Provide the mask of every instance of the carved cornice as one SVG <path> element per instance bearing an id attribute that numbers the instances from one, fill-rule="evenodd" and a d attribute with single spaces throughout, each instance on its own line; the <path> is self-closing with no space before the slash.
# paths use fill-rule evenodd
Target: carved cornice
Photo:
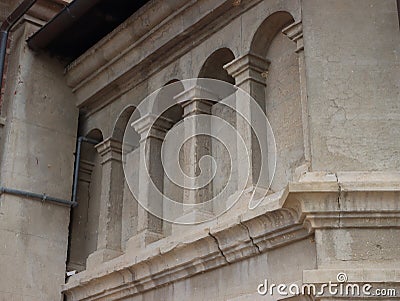
<path id="1" fill-rule="evenodd" d="M 96 148 L 98 152 L 102 158 L 102 162 L 100 163 L 104 164 L 109 161 L 112 160 L 119 161 L 119 163 L 122 159 L 122 143 L 119 141 L 112 138 L 107 138 L 109 139 L 106 139 L 102 142 L 96 145 Z"/>
<path id="2" fill-rule="evenodd" d="M 219 96 L 212 92 L 200 86 L 193 85 L 191 88 L 184 91 L 174 97 L 174 99 L 176 102 L 181 104 L 184 110 L 184 118 L 191 115 L 204 114 L 210 114 L 212 105 L 217 102 L 221 100 Z"/>
<path id="3" fill-rule="evenodd" d="M 165 139 L 165 135 L 169 129 L 173 126 L 174 122 L 167 118 L 162 116 L 158 116 L 154 114 L 148 114 L 133 122 L 131 125 L 141 136 L 141 142 L 148 138 L 153 138 L 161 140 Z"/>
<path id="4" fill-rule="evenodd" d="M 302 176 L 298 182 L 290 184 L 288 189 L 276 194 L 267 196 L 266 202 L 250 212 L 239 214 L 234 218 L 219 222 L 204 230 L 188 233 L 183 237 L 172 236 L 160 240 L 137 253 L 129 250 L 125 254 L 106 263 L 94 270 L 88 270 L 73 276 L 63 289 L 74 300 L 117 300 L 135 295 L 151 289 L 244 259 L 307 238 L 318 228 L 347 227 L 399 227 L 400 173 L 340 173 L 332 174 L 311 172 Z"/>
<path id="5" fill-rule="evenodd" d="M 367 228 L 390 227 L 396 228 L 400 227 L 400 202 L 396 201 L 400 199 L 400 173 L 366 172 L 314 173 L 310 172 L 298 181 L 289 185 L 290 195 L 286 201 L 284 207 L 294 208 L 304 222 L 305 227 L 312 231 L 323 228 Z"/>
<path id="6" fill-rule="evenodd" d="M 79 181 L 90 183 L 91 181 L 91 177 L 94 167 L 95 164 L 92 162 L 85 160 L 81 159 L 80 161 L 79 170 Z"/>
<path id="7" fill-rule="evenodd" d="M 283 209 L 249 220 L 243 220 L 239 217 L 233 224 L 219 225 L 203 231 L 190 233 L 183 237 L 170 237 L 159 241 L 133 258 L 128 253 L 105 264 L 99 269 L 95 271 L 86 271 L 72 277 L 64 287 L 64 292 L 71 296 L 72 300 L 115 300 L 119 298 L 132 296 L 165 284 L 238 261 L 307 237 L 311 235 L 297 223 L 290 224 L 296 220 L 295 211 Z"/>
<path id="8" fill-rule="evenodd" d="M 188 1 L 173 2 L 172 11 L 167 10 L 163 7 L 153 10 L 156 16 L 150 25 L 144 23 L 141 14 L 145 13 L 145 7 L 134 15 L 70 65 L 67 70 L 67 82 L 77 96 L 77 107 L 88 109 L 89 113 L 95 112 L 116 99 L 189 51 L 228 23 L 240 14 L 258 4 L 262 0 L 246 0 L 239 6 L 234 6 L 230 0 L 203 1 Z M 192 20 L 192 22 L 185 23 L 186 27 L 182 28 L 181 20 Z M 202 14 L 192 13 L 201 5 Z M 173 27 L 180 28 L 180 32 L 165 30 Z M 144 53 L 136 51 L 139 46 L 148 50 Z M 190 36 L 190 43 L 187 41 Z"/>
<path id="9" fill-rule="evenodd" d="M 216 94 L 216 93 L 205 88 L 200 85 L 194 85 L 189 88 L 175 96 L 174 99 L 177 103 L 184 103 L 188 101 L 195 100 L 207 100 L 213 102 L 217 102 L 221 100 L 220 96 Z"/>
<path id="10" fill-rule="evenodd" d="M 282 33 L 286 35 L 287 37 L 296 43 L 296 51 L 297 53 L 303 50 L 304 50 L 303 30 L 301 21 L 297 21 L 282 30 Z"/>
<path id="11" fill-rule="evenodd" d="M 235 78 L 236 86 L 239 86 L 246 81 L 251 80 L 266 86 L 266 75 L 270 62 L 266 59 L 257 55 L 250 53 L 247 54 L 242 56 L 223 66 L 231 76 Z"/>

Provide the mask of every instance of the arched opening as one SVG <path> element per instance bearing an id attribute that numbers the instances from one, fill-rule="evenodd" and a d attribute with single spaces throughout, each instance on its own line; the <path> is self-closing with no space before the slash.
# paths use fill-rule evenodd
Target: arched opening
<path id="1" fill-rule="evenodd" d="M 260 26 L 257 30 L 253 38 L 251 45 L 251 53 L 263 58 L 270 62 L 266 76 L 266 86 L 264 94 L 266 113 L 274 133 L 277 149 L 276 168 L 273 181 L 271 187 L 272 191 L 277 191 L 285 187 L 292 178 L 295 168 L 305 162 L 302 117 L 302 112 L 300 90 L 299 63 L 298 56 L 296 52 L 296 44 L 281 32 L 283 29 L 295 21 L 289 13 L 280 11 L 269 16 Z M 271 161 L 270 168 L 274 167 Z M 272 174 L 272 168 L 269 173 Z"/>
<path id="2" fill-rule="evenodd" d="M 102 174 L 101 158 L 96 149 L 94 144 L 83 142 L 81 146 L 81 154 L 79 168 L 79 178 L 77 190 L 77 200 L 78 206 L 72 208 L 71 212 L 69 252 L 67 267 L 68 270 L 76 270 L 79 272 L 86 269 L 86 260 L 90 254 L 94 252 L 97 248 L 98 226 L 99 220 Z M 103 136 L 100 130 L 94 129 L 87 134 L 86 137 L 100 142 L 103 141 Z"/>
<path id="3" fill-rule="evenodd" d="M 159 93 L 156 98 L 156 103 L 166 103 L 161 107 L 170 107 L 162 113 L 159 119 L 165 118 L 170 121 L 171 127 L 167 132 L 173 129 L 183 118 L 183 109 L 180 103 L 170 106 L 166 104 L 176 103 L 175 102 L 174 98 L 179 94 L 184 91 L 184 87 L 180 80 L 174 79 L 167 82 Z M 174 183 L 169 177 L 169 175 L 176 170 L 166 170 L 163 164 L 163 181 L 161 189 L 165 198 L 178 202 L 182 202 L 184 192 L 182 187 Z M 172 224 L 163 220 L 162 225 L 164 237 L 172 234 Z M 183 212 L 167 212 L 169 206 L 164 206 L 167 202 L 163 202 L 163 214 L 167 214 L 169 216 L 180 216 Z M 164 157 L 164 160 L 170 160 L 167 150 L 163 148 L 163 154 L 159 153 Z M 181 166 L 183 165 L 183 154 L 179 153 L 179 158 Z"/>
<path id="4" fill-rule="evenodd" d="M 284 35 L 280 32 L 287 26 L 294 22 L 294 20 L 291 14 L 287 12 L 283 11 L 279 11 L 272 14 L 266 18 L 258 28 L 254 35 L 251 43 L 250 52 L 261 57 L 265 58 L 272 42 L 274 38 L 278 35 Z"/>
<path id="5" fill-rule="evenodd" d="M 236 154 L 230 154 L 225 146 L 216 138 L 224 136 L 225 137 L 231 137 L 231 135 L 226 135 L 223 131 L 213 120 L 211 123 L 211 154 L 214 159 L 216 164 L 215 175 L 212 182 L 212 192 L 213 196 L 216 196 L 223 192 L 225 194 L 219 199 L 227 199 L 231 193 L 234 193 L 236 189 L 236 171 L 231 169 L 231 160 L 236 160 Z M 224 65 L 228 64 L 235 59 L 233 52 L 227 48 L 220 48 L 212 53 L 206 60 L 201 69 L 199 76 L 201 78 L 206 78 L 215 79 L 227 82 L 233 85 L 235 84 L 235 79 L 224 69 Z M 211 115 L 215 116 L 228 122 L 234 127 L 236 127 L 236 113 L 234 109 L 222 103 L 215 103 L 211 109 Z M 226 203 L 214 203 L 214 212 L 221 212 L 226 207 Z M 234 145 L 238 142 L 234 141 L 230 142 Z"/>
<path id="6" fill-rule="evenodd" d="M 235 84 L 235 81 L 233 77 L 229 75 L 227 71 L 222 67 L 225 65 L 235 59 L 233 52 L 227 48 L 220 48 L 212 53 L 206 60 L 201 69 L 198 76 L 200 78 L 208 78 L 220 80 L 225 81 L 232 84 Z"/>
<path id="7" fill-rule="evenodd" d="M 112 139 L 116 142 L 121 144 L 121 148 L 125 154 L 125 158 L 123 158 L 122 153 L 118 154 L 117 162 L 118 161 L 122 162 L 116 166 L 113 168 L 117 168 L 116 172 L 120 174 L 120 181 L 114 181 L 109 185 L 115 185 L 110 190 L 122 191 L 122 199 L 116 199 L 115 201 L 123 203 L 118 207 L 117 217 L 114 220 L 117 225 L 115 225 L 115 229 L 121 229 L 121 250 L 125 250 L 127 241 L 137 233 L 138 217 L 138 203 L 129 186 L 127 181 L 133 181 L 133 183 L 137 183 L 139 178 L 139 163 L 140 159 L 139 146 L 140 136 L 131 126 L 127 132 L 126 130 L 129 125 L 129 121 L 139 119 L 139 114 L 135 106 L 127 106 L 121 112 L 116 121 L 112 134 Z M 131 167 L 127 175 L 131 179 L 125 180 L 125 174 L 123 170 L 123 163 Z M 129 135 L 129 139 L 124 139 L 124 135 Z M 129 146 L 125 143 L 129 141 Z"/>

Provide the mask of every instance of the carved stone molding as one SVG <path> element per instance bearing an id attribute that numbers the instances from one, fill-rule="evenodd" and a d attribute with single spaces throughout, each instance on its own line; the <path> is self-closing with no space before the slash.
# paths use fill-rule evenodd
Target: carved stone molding
<path id="1" fill-rule="evenodd" d="M 148 114 L 130 124 L 141 136 L 141 140 L 148 138 L 153 138 L 161 140 L 164 140 L 166 132 L 173 126 L 174 122 L 170 119 L 152 114 Z"/>
<path id="2" fill-rule="evenodd" d="M 91 181 L 91 177 L 94 167 L 94 163 L 86 160 L 81 159 L 80 161 L 79 170 L 79 181 L 90 183 Z"/>
<path id="3" fill-rule="evenodd" d="M 150 20 L 150 24 L 142 23 L 143 16 L 137 14 L 128 19 L 119 27 L 110 34 L 108 38 L 101 41 L 67 67 L 67 83 L 77 95 L 77 106 L 89 109 L 89 113 L 93 113 L 105 104 L 111 102 L 178 58 L 226 25 L 236 17 L 257 4 L 262 0 L 245 1 L 241 6 L 232 5 L 232 1 L 219 0 L 210 2 L 204 1 L 177 1 L 168 5 L 170 10 L 164 9 L 155 1 L 153 11 L 154 17 Z M 165 27 L 176 26 L 176 22 L 183 19 L 190 20 L 179 32 L 171 31 L 171 35 L 166 35 Z M 150 50 L 138 55 L 134 48 L 139 46 Z M 109 69 L 122 71 L 113 74 L 110 79 Z M 208 14 L 196 14 L 200 7 Z M 126 37 L 132 35 L 132 27 L 137 35 L 132 39 Z M 208 11 L 201 6 L 209 6 Z M 187 40 L 190 35 L 191 43 Z M 156 56 L 158 61 L 153 61 Z M 181 28 L 181 23 L 177 26 Z"/>
<path id="4" fill-rule="evenodd" d="M 291 195 L 287 200 L 285 206 L 295 209 L 301 215 L 306 227 L 311 231 L 324 228 L 351 228 L 355 227 L 362 228 L 391 227 L 393 228 L 400 227 L 400 205 L 398 201 L 400 194 L 400 173 L 359 172 L 320 173 L 311 173 L 306 174 L 299 182 L 290 184 L 290 188 Z"/>
<path id="5" fill-rule="evenodd" d="M 104 164 L 109 161 L 112 160 L 121 161 L 122 159 L 122 146 L 121 142 L 116 140 L 112 138 L 109 138 L 107 139 L 95 146 L 98 152 L 102 158 L 102 162 L 100 163 Z"/>
<path id="6" fill-rule="evenodd" d="M 364 228 L 394 229 L 399 228 L 400 173 L 315 173 L 311 172 L 302 176 L 298 182 L 289 184 L 289 189 L 277 194 L 275 203 L 269 195 L 265 199 L 266 203 L 262 204 L 253 211 L 231 216 L 231 219 L 222 220 L 206 229 L 187 232 L 182 236 L 168 237 L 148 246 L 137 253 L 127 253 L 106 263 L 91 271 L 85 271 L 73 276 L 63 288 L 64 292 L 70 296 L 71 300 L 116 300 L 133 296 L 178 280 L 186 278 L 281 247 L 306 238 L 314 234 L 318 252 L 329 251 L 335 247 L 326 240 L 321 240 L 321 236 L 336 230 L 349 229 L 355 235 Z M 399 272 L 384 270 L 381 278 L 366 277 L 372 272 L 364 270 L 360 272 L 345 260 L 343 266 L 347 267 L 349 275 L 357 275 L 357 281 L 379 282 L 388 279 L 397 285 L 400 281 L 398 276 Z M 316 281 L 329 280 L 335 271 L 325 269 L 327 263 L 318 263 L 318 269 L 311 271 L 304 271 L 303 283 L 312 283 Z M 395 248 L 398 242 L 386 241 L 386 246 Z"/>
<path id="7" fill-rule="evenodd" d="M 254 54 L 250 53 L 242 56 L 223 66 L 231 76 L 235 78 L 236 86 L 241 86 L 245 82 L 251 80 L 265 86 L 266 84 L 266 76 L 270 62 L 264 58 Z"/>
<path id="8" fill-rule="evenodd" d="M 302 23 L 301 21 L 296 21 L 298 22 L 293 23 L 287 27 L 282 30 L 283 35 L 284 34 L 290 39 L 296 43 L 297 47 L 296 46 L 296 51 L 297 53 L 303 50 L 304 50 L 303 32 Z"/>

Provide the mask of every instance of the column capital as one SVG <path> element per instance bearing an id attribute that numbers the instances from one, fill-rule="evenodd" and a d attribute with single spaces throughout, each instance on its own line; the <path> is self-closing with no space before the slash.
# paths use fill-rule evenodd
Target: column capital
<path id="1" fill-rule="evenodd" d="M 175 101 L 181 104 L 184 110 L 184 118 L 191 115 L 204 114 L 211 114 L 211 109 L 212 105 L 221 100 L 221 97 L 209 90 L 203 87 L 195 85 L 175 96 Z"/>
<path id="2" fill-rule="evenodd" d="M 167 131 L 173 126 L 174 122 L 166 117 L 160 116 L 153 114 L 148 114 L 133 122 L 131 125 L 140 135 L 142 140 L 150 137 L 158 139 L 163 140 Z"/>
<path id="3" fill-rule="evenodd" d="M 87 160 L 80 159 L 79 172 L 79 181 L 90 183 L 91 179 L 91 175 L 93 171 L 94 167 L 94 163 Z"/>
<path id="4" fill-rule="evenodd" d="M 206 114 L 211 114 L 211 108 L 214 103 L 214 102 L 208 100 L 202 99 L 192 99 L 194 100 L 189 100 L 181 104 L 184 110 L 183 118 L 184 117 L 185 119 L 185 117 L 193 115 Z"/>
<path id="5" fill-rule="evenodd" d="M 295 22 L 283 29 L 282 32 L 284 34 L 291 40 L 296 43 L 297 47 L 296 48 L 296 53 L 300 52 L 300 51 L 304 50 L 303 31 L 302 24 L 302 20 Z"/>
<path id="6" fill-rule="evenodd" d="M 122 153 L 122 143 L 114 138 L 110 137 L 95 146 L 98 152 L 102 158 L 102 162 L 101 163 L 103 164 L 111 160 L 121 161 L 122 157 L 121 155 Z"/>
<path id="7" fill-rule="evenodd" d="M 265 78 L 270 64 L 270 61 L 262 57 L 252 53 L 248 53 L 238 58 L 223 66 L 223 67 L 228 73 L 228 74 L 234 77 L 236 81 L 236 86 L 239 86 L 243 83 L 249 80 L 252 80 L 261 84 L 265 86 L 266 82 Z"/>
<path id="8" fill-rule="evenodd" d="M 193 85 L 193 86 L 180 93 L 174 97 L 174 98 L 177 103 L 181 103 L 183 104 L 189 101 L 198 100 L 202 100 L 212 102 L 217 102 L 221 100 L 221 97 L 219 96 L 214 92 L 207 89 L 206 88 L 199 85 Z"/>

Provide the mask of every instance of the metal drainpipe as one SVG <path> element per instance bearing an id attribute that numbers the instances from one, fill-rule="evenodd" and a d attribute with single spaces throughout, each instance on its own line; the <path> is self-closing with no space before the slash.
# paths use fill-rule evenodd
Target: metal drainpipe
<path id="1" fill-rule="evenodd" d="M 0 186 L 0 195 L 5 193 L 13 195 L 26 197 L 31 198 L 38 200 L 56 203 L 57 204 L 66 205 L 76 207 L 78 204 L 76 200 L 77 198 L 77 189 L 79 177 L 79 171 L 81 152 L 81 147 L 83 142 L 89 143 L 95 145 L 99 143 L 99 141 L 89 138 L 80 136 L 77 141 L 76 157 L 75 159 L 74 174 L 73 187 L 72 200 L 70 201 L 49 196 L 45 194 L 39 194 L 31 192 L 16 189 L 8 188 Z"/>
<path id="2" fill-rule="evenodd" d="M 29 9 L 35 4 L 37 0 L 25 0 L 11 13 L 1 25 L 0 30 L 0 91 L 3 86 L 4 67 L 5 63 L 6 51 L 9 33 L 12 28 Z M 76 205 L 73 202 L 49 196 L 45 194 L 39 194 L 21 190 L 8 188 L 0 186 L 0 194 L 4 194 L 4 193 L 13 195 L 26 197 L 40 200 L 45 201 L 53 202 L 59 204 L 72 206 Z"/>
<path id="3" fill-rule="evenodd" d="M 75 206 L 76 204 L 70 201 L 48 196 L 45 194 L 39 194 L 21 190 L 8 188 L 4 187 L 0 187 L 0 194 L 4 193 L 19 196 L 23 196 L 23 197 L 35 199 L 40 200 L 44 202 L 52 202 L 58 204 L 71 206 Z"/>
<path id="4" fill-rule="evenodd" d="M 0 91 L 3 86 L 3 76 L 7 45 L 9 33 L 11 29 L 24 14 L 34 5 L 37 0 L 25 0 L 10 14 L 2 24 L 0 28 Z"/>
<path id="5" fill-rule="evenodd" d="M 79 176 L 80 159 L 81 155 L 81 150 L 82 142 L 86 142 L 95 145 L 99 143 L 101 141 L 99 141 L 89 138 L 82 136 L 80 136 L 77 141 L 76 155 L 75 159 L 74 172 L 74 176 L 72 194 L 72 202 L 74 207 L 77 206 L 77 200 L 76 202 L 77 196 L 77 191 Z"/>

